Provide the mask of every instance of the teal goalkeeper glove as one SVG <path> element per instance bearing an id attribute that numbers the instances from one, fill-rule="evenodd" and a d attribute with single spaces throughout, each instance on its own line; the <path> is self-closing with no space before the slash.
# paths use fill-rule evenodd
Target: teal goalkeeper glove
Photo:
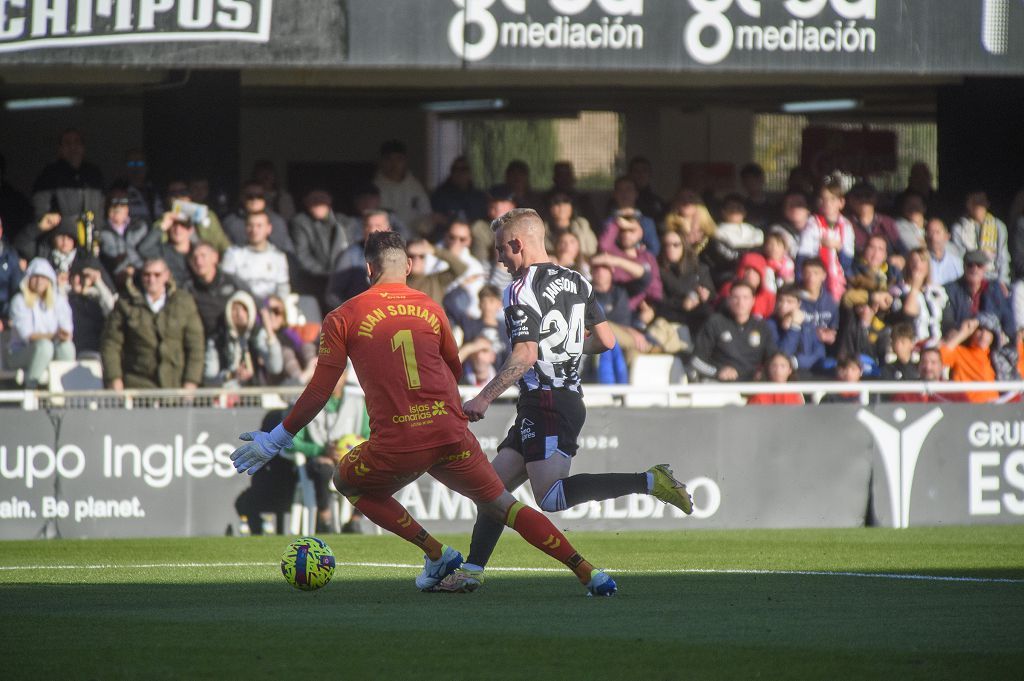
<path id="1" fill-rule="evenodd" d="M 293 435 L 287 432 L 281 423 L 269 433 L 258 431 L 244 433 L 239 436 L 240 440 L 248 442 L 235 450 L 230 457 L 237 472 L 253 475 L 282 450 L 292 447 Z"/>

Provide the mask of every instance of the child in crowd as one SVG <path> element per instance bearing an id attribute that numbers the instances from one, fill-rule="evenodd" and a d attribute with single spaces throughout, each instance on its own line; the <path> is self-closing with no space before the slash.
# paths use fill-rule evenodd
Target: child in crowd
<path id="1" fill-rule="evenodd" d="M 817 204 L 818 212 L 811 216 L 806 227 L 801 234 L 798 250 L 798 259 L 817 257 L 823 262 L 826 272 L 825 287 L 836 301 L 840 300 L 846 288 L 846 278 L 852 267 L 855 250 L 854 232 L 852 224 L 842 213 L 845 204 L 844 191 L 841 181 L 836 178 L 827 178 L 819 191 Z"/>
<path id="2" fill-rule="evenodd" d="M 776 352 L 768 359 L 766 370 L 766 380 L 773 383 L 785 383 L 789 381 L 793 373 L 793 368 L 790 358 L 782 352 Z M 783 394 L 779 393 L 762 393 L 750 397 L 747 401 L 747 405 L 804 405 L 803 395 L 796 393 Z"/>

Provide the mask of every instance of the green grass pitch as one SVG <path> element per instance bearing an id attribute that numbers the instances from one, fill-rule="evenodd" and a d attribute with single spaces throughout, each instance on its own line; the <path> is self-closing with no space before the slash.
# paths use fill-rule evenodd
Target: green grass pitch
<path id="1" fill-rule="evenodd" d="M 687 531 L 666 533 L 569 533 L 576 547 L 594 563 L 610 569 L 621 587 L 616 598 L 590 599 L 569 572 L 507 532 L 491 567 L 528 569 L 489 570 L 484 588 L 469 595 L 421 594 L 412 585 L 420 558 L 412 547 L 390 536 L 323 535 L 340 561 L 333 582 L 311 594 L 290 588 L 279 574 L 278 559 L 291 537 L 0 542 L 0 678 L 7 679 L 564 679 L 1024 679 L 1024 525 L 1018 526 L 892 530 Z M 467 535 L 441 537 L 465 552 Z"/>

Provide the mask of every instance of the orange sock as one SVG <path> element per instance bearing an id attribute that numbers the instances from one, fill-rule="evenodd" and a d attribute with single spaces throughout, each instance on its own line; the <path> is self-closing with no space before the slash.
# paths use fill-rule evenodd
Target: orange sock
<path id="1" fill-rule="evenodd" d="M 584 585 L 591 580 L 592 565 L 578 554 L 563 534 L 542 514 L 516 501 L 509 509 L 506 517 L 505 524 L 515 530 L 530 544 L 564 564 L 572 570 Z"/>
<path id="2" fill-rule="evenodd" d="M 392 497 L 352 496 L 347 499 L 367 518 L 379 526 L 392 533 L 421 548 L 430 559 L 435 560 L 441 557 L 443 550 L 442 544 L 430 535 L 408 512 L 400 503 Z"/>

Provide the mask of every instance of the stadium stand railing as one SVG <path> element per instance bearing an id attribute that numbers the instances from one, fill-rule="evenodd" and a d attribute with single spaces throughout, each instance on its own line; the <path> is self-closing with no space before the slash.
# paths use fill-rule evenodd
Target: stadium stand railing
<path id="1" fill-rule="evenodd" d="M 756 394 L 800 394 L 812 396 L 811 404 L 829 394 L 857 394 L 861 404 L 869 404 L 874 396 L 896 395 L 961 395 L 972 392 L 997 392 L 1001 395 L 994 403 L 1004 403 L 1018 400 L 1024 392 L 1024 381 L 970 382 L 874 381 L 855 383 L 814 381 L 785 383 L 719 383 L 631 385 L 584 384 L 585 400 L 593 406 L 623 406 L 633 408 L 647 408 L 653 406 L 688 407 L 712 407 L 743 404 L 748 396 Z M 253 407 L 268 409 L 285 409 L 304 389 L 299 386 L 289 387 L 258 387 L 227 390 L 220 388 L 201 388 L 193 390 L 96 390 L 53 392 L 18 390 L 0 391 L 0 406 L 17 407 L 28 410 L 51 408 L 80 409 L 215 408 Z M 479 391 L 476 387 L 459 386 L 462 397 L 467 400 Z M 345 389 L 347 394 L 362 396 L 362 388 L 350 383 Z M 511 388 L 502 398 L 513 399 L 517 393 Z"/>

